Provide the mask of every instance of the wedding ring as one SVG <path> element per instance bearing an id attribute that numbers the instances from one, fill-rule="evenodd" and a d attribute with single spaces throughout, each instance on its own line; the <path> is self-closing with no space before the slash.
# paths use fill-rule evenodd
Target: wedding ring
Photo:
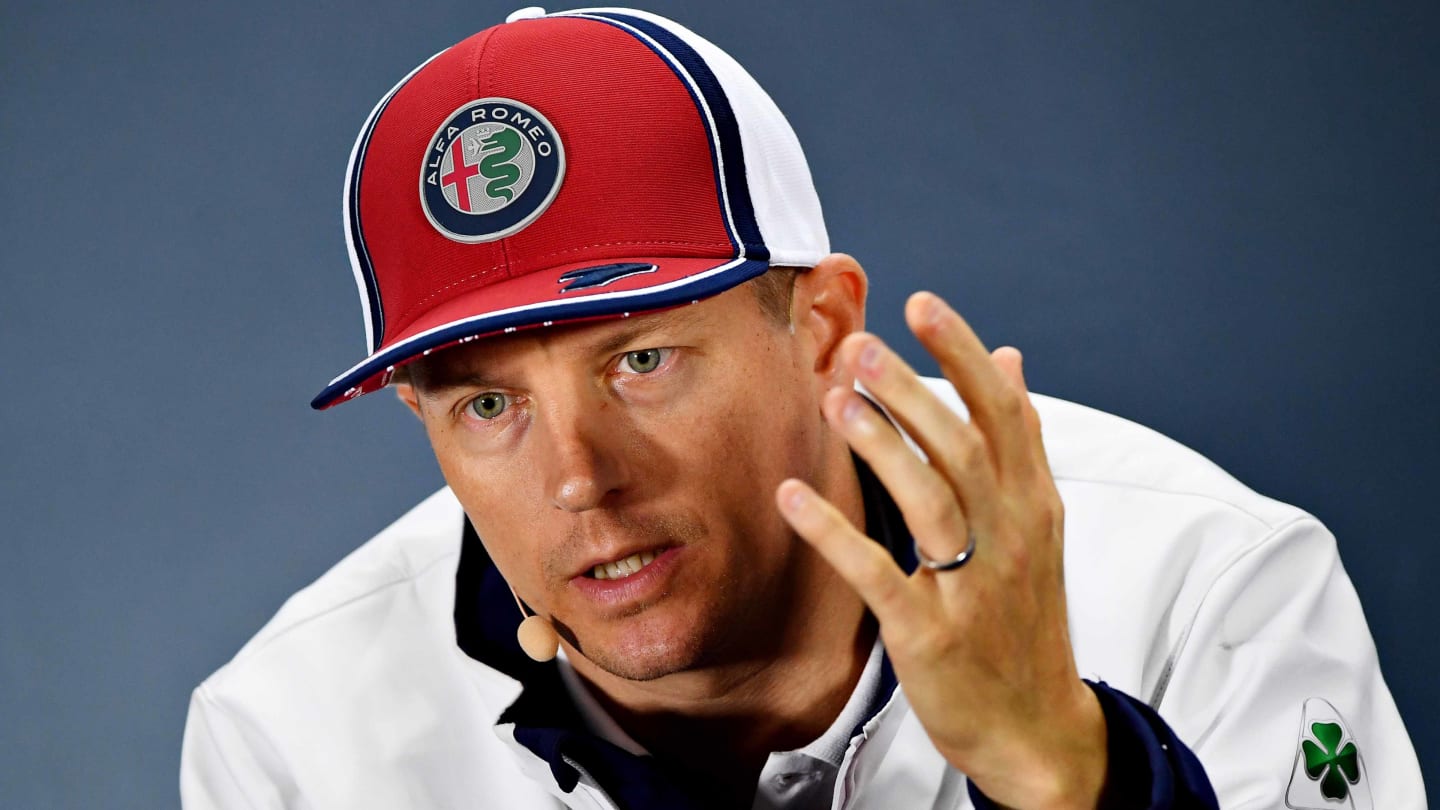
<path id="1" fill-rule="evenodd" d="M 912 543 L 916 557 L 920 565 L 932 571 L 948 571 L 960 568 L 970 560 L 976 548 L 976 539 L 972 531 L 968 536 L 968 546 L 951 560 L 945 561 L 937 561 L 929 558 L 922 552 L 917 542 L 912 539 Z"/>

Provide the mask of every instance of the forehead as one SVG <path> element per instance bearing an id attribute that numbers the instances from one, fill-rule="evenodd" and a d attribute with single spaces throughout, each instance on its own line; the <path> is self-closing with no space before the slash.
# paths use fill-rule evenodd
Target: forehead
<path id="1" fill-rule="evenodd" d="M 476 375 L 505 364 L 508 360 L 541 351 L 550 359 L 605 356 L 653 337 L 657 340 L 691 339 L 705 335 L 716 336 L 745 325 L 747 317 L 760 318 L 753 293 L 744 289 L 752 285 L 744 284 L 711 298 L 665 310 L 634 314 L 627 317 L 527 329 L 510 334 L 488 336 L 436 352 L 410 364 L 412 381 L 424 388 L 443 387 L 473 380 Z"/>

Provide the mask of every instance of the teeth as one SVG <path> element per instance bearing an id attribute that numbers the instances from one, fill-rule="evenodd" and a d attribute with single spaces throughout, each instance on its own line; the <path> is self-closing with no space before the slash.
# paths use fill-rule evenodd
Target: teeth
<path id="1" fill-rule="evenodd" d="M 636 573 L 646 566 L 653 562 L 657 555 L 650 551 L 644 551 L 614 562 L 602 563 L 595 566 L 592 572 L 593 577 L 601 580 L 625 578 Z"/>

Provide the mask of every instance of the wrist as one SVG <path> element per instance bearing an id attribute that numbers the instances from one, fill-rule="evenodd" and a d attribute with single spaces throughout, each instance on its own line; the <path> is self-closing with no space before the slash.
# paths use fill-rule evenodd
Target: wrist
<path id="1" fill-rule="evenodd" d="M 1074 691 L 1064 710 L 1053 712 L 1036 722 L 1023 737 L 1006 746 L 993 748 L 989 766 L 967 772 L 973 783 L 996 805 L 1017 810 L 1060 808 L 1082 810 L 1093 810 L 1099 806 L 1105 788 L 1108 769 L 1108 739 L 1105 715 L 1098 699 L 1090 688 L 1077 678 Z"/>

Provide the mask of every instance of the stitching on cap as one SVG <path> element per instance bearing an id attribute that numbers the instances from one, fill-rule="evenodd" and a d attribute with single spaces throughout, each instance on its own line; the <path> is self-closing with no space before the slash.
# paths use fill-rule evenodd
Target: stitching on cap
<path id="1" fill-rule="evenodd" d="M 686 246 L 700 248 L 720 247 L 733 248 L 729 243 L 698 242 L 679 240 L 634 240 L 632 241 L 618 241 L 599 243 L 554 251 L 532 257 L 536 259 L 543 259 L 587 250 L 598 247 L 606 247 L 624 245 L 659 245 Z"/>
<path id="2" fill-rule="evenodd" d="M 475 272 L 453 281 L 434 291 L 405 310 L 404 315 L 398 320 L 409 326 L 410 322 L 409 316 L 418 310 L 422 310 L 429 302 L 442 295 L 447 291 L 457 286 L 463 285 L 504 269 L 501 267 L 493 267 Z"/>
<path id="3" fill-rule="evenodd" d="M 487 47 L 490 39 L 495 35 L 495 29 L 491 29 L 475 44 L 475 58 L 470 62 L 468 79 L 474 93 L 481 94 L 476 98 L 483 97 L 480 86 L 481 80 L 486 73 L 481 67 L 482 63 L 486 61 L 489 56 Z"/>

